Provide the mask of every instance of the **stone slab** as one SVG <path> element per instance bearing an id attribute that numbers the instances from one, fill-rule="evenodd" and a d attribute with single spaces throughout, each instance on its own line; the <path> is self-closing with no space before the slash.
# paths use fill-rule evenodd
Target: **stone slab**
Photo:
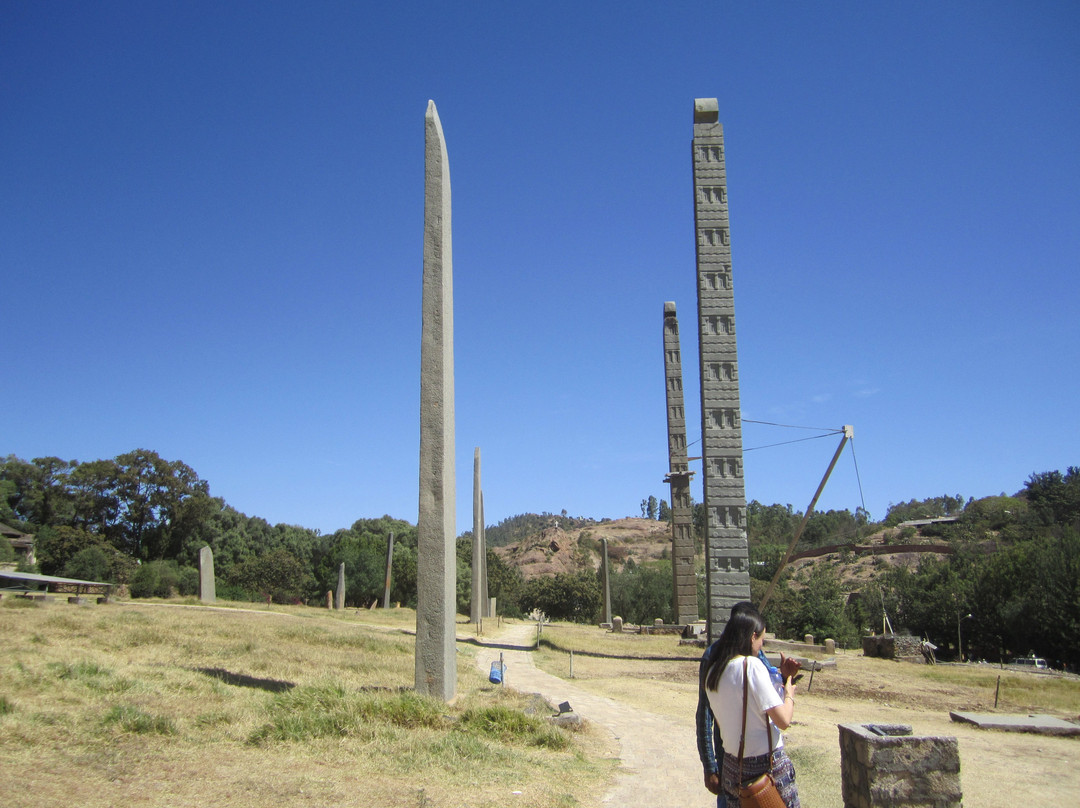
<path id="1" fill-rule="evenodd" d="M 1038 714 L 1024 715 L 1014 714 L 1010 715 L 978 713 L 957 711 L 949 711 L 953 721 L 973 724 L 982 729 L 994 729 L 1004 731 L 1024 732 L 1047 735 L 1068 736 L 1080 736 L 1080 725 L 1051 716 Z"/>

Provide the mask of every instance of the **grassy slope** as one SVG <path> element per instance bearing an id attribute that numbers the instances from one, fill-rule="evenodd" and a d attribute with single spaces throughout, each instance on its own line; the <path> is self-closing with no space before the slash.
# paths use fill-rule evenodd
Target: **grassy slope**
<path id="1" fill-rule="evenodd" d="M 402 631 L 415 625 L 413 611 L 338 613 L 300 607 L 269 610 L 182 608 L 147 604 L 77 607 L 63 603 L 26 607 L 6 597 L 0 603 L 0 789 L 43 806 L 158 806 L 190 804 L 248 807 L 284 804 L 299 806 L 497 806 L 514 796 L 515 804 L 537 808 L 594 804 L 612 772 L 613 762 L 597 751 L 605 741 L 587 732 L 571 736 L 523 714 L 524 700 L 488 685 L 475 668 L 473 648 L 459 645 L 457 702 L 449 706 L 413 695 L 413 638 Z M 386 623 L 382 630 L 362 623 Z"/>

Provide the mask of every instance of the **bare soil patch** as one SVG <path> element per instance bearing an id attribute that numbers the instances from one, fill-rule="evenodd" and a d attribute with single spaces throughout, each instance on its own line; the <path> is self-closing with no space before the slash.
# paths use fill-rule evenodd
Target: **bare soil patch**
<path id="1" fill-rule="evenodd" d="M 840 757 L 837 725 L 847 723 L 898 723 L 911 725 L 915 734 L 957 736 L 961 757 L 961 775 L 965 804 L 989 808 L 1011 808 L 1019 798 L 1037 804 L 1074 804 L 1080 791 L 1080 739 L 982 730 L 950 720 L 949 710 L 992 712 L 1000 675 L 998 713 L 1042 713 L 1080 722 L 1080 679 L 1045 676 L 984 665 L 925 665 L 867 658 L 853 652 L 836 656 L 836 667 L 815 672 L 811 687 L 808 673 L 800 683 L 795 720 L 784 739 L 796 764 L 803 804 L 815 808 L 841 808 Z M 684 662 L 574 655 L 575 685 L 643 710 L 682 718 L 692 734 L 696 703 L 698 654 Z M 545 632 L 562 647 L 585 651 L 601 646 L 606 654 L 618 643 L 617 636 L 592 627 L 559 627 Z M 678 654 L 673 637 L 626 637 L 626 656 L 640 657 L 650 647 L 656 656 Z M 565 678 L 570 673 L 567 653 L 546 649 L 537 653 L 536 662 L 543 669 Z M 686 777 L 700 778 L 700 771 L 690 771 Z"/>

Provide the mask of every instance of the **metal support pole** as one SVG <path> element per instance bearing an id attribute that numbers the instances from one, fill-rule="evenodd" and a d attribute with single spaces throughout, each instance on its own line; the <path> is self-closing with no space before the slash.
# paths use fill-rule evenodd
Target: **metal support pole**
<path id="1" fill-rule="evenodd" d="M 843 428 L 843 437 L 787 549 L 758 607 L 760 611 L 764 610 L 772 594 L 780 576 L 803 531 L 824 488 L 838 460 L 847 441 L 853 437 L 853 427 L 846 424 Z"/>

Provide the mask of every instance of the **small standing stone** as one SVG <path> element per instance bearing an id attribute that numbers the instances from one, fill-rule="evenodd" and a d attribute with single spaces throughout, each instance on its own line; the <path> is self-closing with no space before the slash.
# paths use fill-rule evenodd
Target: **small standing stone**
<path id="1" fill-rule="evenodd" d="M 199 554 L 199 598 L 202 603 L 214 603 L 216 599 L 216 589 L 212 549 L 208 546 L 203 546 Z"/>
<path id="2" fill-rule="evenodd" d="M 611 621 L 612 631 L 616 633 L 621 633 L 623 630 L 623 619 L 619 616 L 614 616 Z"/>

